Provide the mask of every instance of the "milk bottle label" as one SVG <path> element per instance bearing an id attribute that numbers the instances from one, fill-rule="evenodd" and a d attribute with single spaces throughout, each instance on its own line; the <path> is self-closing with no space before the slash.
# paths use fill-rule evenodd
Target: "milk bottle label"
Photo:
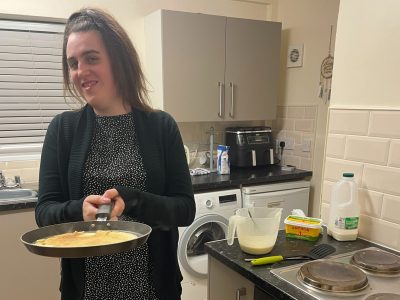
<path id="1" fill-rule="evenodd" d="M 359 217 L 337 217 L 335 220 L 335 227 L 341 229 L 350 230 L 357 229 L 358 227 L 359 221 Z"/>

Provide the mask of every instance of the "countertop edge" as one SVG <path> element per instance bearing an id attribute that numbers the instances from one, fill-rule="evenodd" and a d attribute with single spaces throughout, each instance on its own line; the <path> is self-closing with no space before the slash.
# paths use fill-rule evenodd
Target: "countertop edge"
<path id="1" fill-rule="evenodd" d="M 31 208 L 35 208 L 37 203 L 37 199 L 35 200 L 31 200 L 27 201 L 21 200 L 13 202 L 10 201 L 9 203 L 0 203 L 0 212 L 5 212 L 15 210 Z"/>

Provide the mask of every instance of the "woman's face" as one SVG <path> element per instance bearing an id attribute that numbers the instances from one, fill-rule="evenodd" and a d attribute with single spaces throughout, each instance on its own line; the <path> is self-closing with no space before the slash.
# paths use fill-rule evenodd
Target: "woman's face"
<path id="1" fill-rule="evenodd" d="M 114 81 L 109 57 L 100 34 L 95 30 L 82 32 L 74 32 L 69 35 L 66 50 L 67 61 L 69 68 L 70 78 L 76 89 L 87 102 L 90 106 L 91 105 L 97 114 L 106 115 L 120 114 L 123 107 L 123 102 L 118 93 Z"/>

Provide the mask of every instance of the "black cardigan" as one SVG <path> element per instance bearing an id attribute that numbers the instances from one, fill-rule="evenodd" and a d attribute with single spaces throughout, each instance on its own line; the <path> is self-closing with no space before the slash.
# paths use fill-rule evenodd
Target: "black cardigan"
<path id="1" fill-rule="evenodd" d="M 152 226 L 153 230 L 148 240 L 150 257 L 153 264 L 153 279 L 158 299 L 180 299 L 181 290 L 180 283 L 182 279 L 177 260 L 178 226 L 188 226 L 193 221 L 195 214 L 195 204 L 192 186 L 181 138 L 177 125 L 170 115 L 162 111 L 148 112 L 133 110 L 133 115 L 139 146 L 147 174 L 146 192 L 122 186 L 115 186 L 127 204 L 124 213 Z M 37 225 L 42 226 L 66 222 L 83 221 L 82 206 L 84 198 L 82 190 L 82 180 L 83 166 L 87 156 L 93 132 L 95 115 L 91 107 L 87 104 L 81 111 L 65 112 L 55 117 L 49 125 L 43 147 L 39 178 L 39 197 L 35 212 Z M 82 299 L 84 290 L 84 259 L 62 259 L 61 299 L 69 300 Z"/>

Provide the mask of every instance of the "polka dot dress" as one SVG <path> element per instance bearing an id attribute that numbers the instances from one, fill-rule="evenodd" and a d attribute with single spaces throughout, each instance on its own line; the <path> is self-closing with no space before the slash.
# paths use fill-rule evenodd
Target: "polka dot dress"
<path id="1" fill-rule="evenodd" d="M 106 190 L 118 185 L 128 186 L 140 190 L 145 191 L 146 173 L 137 143 L 133 115 L 129 114 L 117 116 L 96 116 L 94 133 L 87 159 L 84 166 L 83 179 L 83 189 L 84 195 L 101 195 Z M 85 259 L 85 287 L 84 300 L 157 300 L 152 282 L 151 271 L 151 263 L 149 259 L 148 246 L 146 244 L 126 252 L 98 257 L 90 257 Z M 119 220 L 136 221 L 128 216 L 122 215 Z"/>

